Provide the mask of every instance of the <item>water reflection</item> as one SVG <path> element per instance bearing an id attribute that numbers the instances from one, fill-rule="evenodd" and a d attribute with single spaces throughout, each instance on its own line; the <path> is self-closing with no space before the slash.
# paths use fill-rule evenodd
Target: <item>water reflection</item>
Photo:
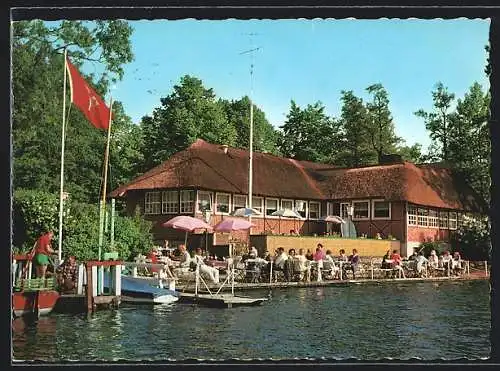
<path id="1" fill-rule="evenodd" d="M 122 306 L 119 310 L 100 311 L 90 316 L 52 315 L 33 322 L 12 321 L 15 359 L 76 360 L 112 360 L 223 359 L 235 358 L 246 359 L 287 359 L 326 358 L 344 359 L 354 357 L 367 360 L 374 360 L 389 357 L 400 359 L 419 357 L 423 359 L 474 357 L 488 357 L 490 350 L 489 342 L 490 316 L 488 284 L 484 281 L 458 283 L 444 282 L 436 286 L 431 283 L 399 283 L 380 285 L 359 285 L 336 287 L 273 289 L 271 299 L 262 306 L 222 309 L 183 304 Z M 256 296 L 267 296 L 268 291 L 251 293 Z"/>

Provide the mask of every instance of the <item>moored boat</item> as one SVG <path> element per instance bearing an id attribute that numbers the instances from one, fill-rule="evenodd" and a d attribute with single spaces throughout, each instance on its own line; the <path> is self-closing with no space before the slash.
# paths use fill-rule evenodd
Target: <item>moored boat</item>
<path id="1" fill-rule="evenodd" d="M 33 315 L 37 316 L 49 314 L 53 309 L 60 295 L 55 288 L 55 283 L 54 278 L 48 278 L 44 279 L 38 278 L 31 278 L 31 260 L 29 255 L 14 255 L 13 274 L 12 309 L 14 317 Z"/>

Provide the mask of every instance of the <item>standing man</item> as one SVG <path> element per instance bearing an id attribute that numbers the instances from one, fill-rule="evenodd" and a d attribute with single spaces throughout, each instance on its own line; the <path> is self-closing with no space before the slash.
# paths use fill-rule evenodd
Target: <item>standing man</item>
<path id="1" fill-rule="evenodd" d="M 49 263 L 49 255 L 55 253 L 51 246 L 51 241 L 53 237 L 53 233 L 54 232 L 50 231 L 44 234 L 38 238 L 35 249 L 34 261 L 36 265 L 36 273 L 38 278 L 45 278 L 47 267 Z"/>

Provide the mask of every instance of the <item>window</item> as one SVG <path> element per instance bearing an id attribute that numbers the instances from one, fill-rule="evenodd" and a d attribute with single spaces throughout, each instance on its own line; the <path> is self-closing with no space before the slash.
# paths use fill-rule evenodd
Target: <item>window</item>
<path id="1" fill-rule="evenodd" d="M 263 197 L 252 197 L 252 208 L 258 211 L 263 214 Z"/>
<path id="2" fill-rule="evenodd" d="M 333 203 L 331 202 L 327 202 L 327 204 L 326 211 L 327 211 L 326 215 L 334 215 L 333 212 Z"/>
<path id="3" fill-rule="evenodd" d="M 353 219 L 368 219 L 369 217 L 369 201 L 353 201 L 354 212 Z"/>
<path id="4" fill-rule="evenodd" d="M 307 216 L 307 202 L 302 200 L 295 200 L 295 210 L 296 210 L 298 214 L 300 214 L 302 218 L 306 218 Z"/>
<path id="5" fill-rule="evenodd" d="M 191 190 L 184 190 L 180 192 L 181 196 L 180 205 L 180 213 L 191 213 L 194 211 L 195 195 L 195 191 Z"/>
<path id="6" fill-rule="evenodd" d="M 449 215 L 449 229 L 457 229 L 457 213 L 455 212 L 450 212 Z"/>
<path id="7" fill-rule="evenodd" d="M 212 204 L 212 193 L 210 192 L 202 191 L 198 191 L 198 201 L 197 210 L 198 212 L 202 212 L 206 210 L 211 211 L 213 211 Z"/>
<path id="8" fill-rule="evenodd" d="M 408 206 L 408 225 L 416 226 L 418 225 L 417 220 L 417 209 L 415 206 L 409 205 Z"/>
<path id="9" fill-rule="evenodd" d="M 145 197 L 145 214 L 160 214 L 161 207 L 161 203 L 160 192 L 146 192 Z"/>
<path id="10" fill-rule="evenodd" d="M 458 213 L 457 211 L 457 228 L 463 226 L 464 224 L 464 214 L 462 213 Z"/>
<path id="11" fill-rule="evenodd" d="M 219 213 L 229 213 L 230 209 L 230 196 L 229 194 L 217 193 L 216 196 L 216 212 Z"/>
<path id="12" fill-rule="evenodd" d="M 428 210 L 424 208 L 418 208 L 418 226 L 428 226 Z"/>
<path id="13" fill-rule="evenodd" d="M 320 215 L 320 203 L 318 202 L 309 201 L 309 219 L 319 219 Z"/>
<path id="14" fill-rule="evenodd" d="M 277 199 L 270 198 L 266 198 L 266 215 L 269 216 L 274 212 L 278 210 L 278 208 L 279 200 Z"/>
<path id="15" fill-rule="evenodd" d="M 281 201 L 281 209 L 288 209 L 293 210 L 293 200 L 283 199 Z"/>
<path id="16" fill-rule="evenodd" d="M 372 203 L 372 218 L 375 219 L 391 219 L 391 203 L 387 201 L 381 200 L 373 200 Z"/>
<path id="17" fill-rule="evenodd" d="M 447 229 L 449 224 L 448 223 L 448 213 L 445 211 L 441 211 L 439 214 L 439 227 L 445 229 Z"/>
<path id="18" fill-rule="evenodd" d="M 343 219 L 348 219 L 348 210 L 350 206 L 350 203 L 341 203 L 340 206 L 340 214 L 339 216 Z"/>
<path id="19" fill-rule="evenodd" d="M 163 192 L 162 193 L 162 214 L 175 214 L 179 212 L 179 196 L 178 191 L 165 191 Z"/>
<path id="20" fill-rule="evenodd" d="M 438 228 L 439 226 L 439 221 L 438 212 L 437 210 L 429 209 L 428 214 L 428 225 L 429 227 Z"/>
<path id="21" fill-rule="evenodd" d="M 242 208 L 246 208 L 247 206 L 247 197 L 244 195 L 233 195 L 233 211 Z"/>

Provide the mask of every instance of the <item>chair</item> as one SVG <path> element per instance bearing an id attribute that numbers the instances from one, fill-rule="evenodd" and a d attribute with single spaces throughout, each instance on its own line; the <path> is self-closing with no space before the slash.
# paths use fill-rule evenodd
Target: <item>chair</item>
<path id="1" fill-rule="evenodd" d="M 338 270 L 338 266 L 337 268 L 334 262 L 326 261 L 324 261 L 323 264 L 322 270 L 322 274 L 325 279 L 334 279 Z M 324 271 L 324 275 L 323 273 Z"/>

